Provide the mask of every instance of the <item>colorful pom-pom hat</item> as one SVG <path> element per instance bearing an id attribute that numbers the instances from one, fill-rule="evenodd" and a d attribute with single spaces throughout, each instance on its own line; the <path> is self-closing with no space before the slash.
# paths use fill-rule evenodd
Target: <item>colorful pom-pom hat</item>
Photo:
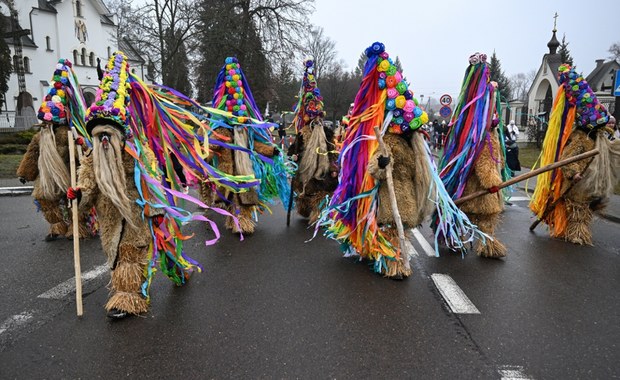
<path id="1" fill-rule="evenodd" d="M 86 113 L 86 127 L 89 134 L 92 134 L 93 127 L 103 124 L 109 124 L 110 122 L 121 130 L 125 135 L 129 134 L 127 107 L 129 100 L 129 93 L 130 89 L 129 78 L 129 66 L 125 54 L 117 50 L 110 58 L 106 66 L 104 75 L 97 90 L 94 103 L 90 106 Z"/>
<path id="2" fill-rule="evenodd" d="M 230 112 L 237 117 L 237 121 L 242 123 L 246 121 L 248 117 L 255 118 L 262 120 L 260 111 L 256 105 L 242 69 L 236 57 L 226 57 L 225 64 L 220 71 L 217 78 L 212 103 L 216 108 Z"/>
<path id="3" fill-rule="evenodd" d="M 51 86 L 47 94 L 38 111 L 38 118 L 45 123 L 49 123 L 59 125 L 68 125 L 68 120 L 67 116 L 68 108 L 67 89 L 72 86 L 70 80 L 72 63 L 66 59 L 60 59 L 53 74 Z"/>
<path id="4" fill-rule="evenodd" d="M 609 114 L 605 107 L 600 103 L 595 94 L 583 76 L 577 73 L 574 68 L 567 64 L 562 64 L 558 69 L 559 80 L 560 85 L 564 86 L 566 99 L 570 107 L 576 107 L 576 114 L 575 121 L 576 127 L 588 133 L 595 131 L 606 126 L 609 120 Z M 594 134 L 590 136 L 594 137 Z"/>
<path id="5" fill-rule="evenodd" d="M 308 59 L 304 61 L 305 70 L 302 82 L 303 90 L 302 100 L 304 112 L 304 122 L 307 123 L 312 121 L 315 119 L 324 117 L 324 107 L 323 98 L 317 85 L 317 82 L 315 76 L 315 71 L 314 62 L 312 59 Z"/>
<path id="6" fill-rule="evenodd" d="M 418 129 L 424 124 L 428 122 L 428 115 L 419 105 L 418 101 L 414 96 L 408 85 L 387 52 L 386 53 L 384 43 L 376 42 L 366 49 L 365 54 L 370 58 L 378 55 L 376 68 L 379 73 L 379 77 L 377 85 L 380 90 L 386 90 L 385 113 L 391 112 L 392 119 L 389 125 L 389 132 L 397 134 L 404 134 Z"/>

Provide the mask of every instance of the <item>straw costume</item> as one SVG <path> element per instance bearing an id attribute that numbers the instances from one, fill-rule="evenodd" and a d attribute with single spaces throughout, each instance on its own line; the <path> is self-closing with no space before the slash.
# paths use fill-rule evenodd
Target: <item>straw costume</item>
<path id="1" fill-rule="evenodd" d="M 497 113 L 499 101 L 499 93 L 496 82 L 490 82 L 490 73 L 485 54 L 476 53 L 469 58 L 470 64 L 466 70 L 461 92 L 450 122 L 450 130 L 445 141 L 444 153 L 439 165 L 440 175 L 446 189 L 454 200 L 478 191 L 490 189 L 490 193 L 460 204 L 460 208 L 481 231 L 493 239 L 488 240 L 482 239 L 477 241 L 475 249 L 478 256 L 498 258 L 506 256 L 506 248 L 495 236 L 495 229 L 499 221 L 504 205 L 502 194 L 497 188 L 509 174 L 504 170 L 505 158 L 505 150 Z"/>
<path id="2" fill-rule="evenodd" d="M 328 206 L 322 213 L 314 234 L 321 225 L 327 228 L 326 235 L 340 242 L 342 251 L 347 255 L 358 255 L 363 259 L 371 261 L 374 271 L 394 279 L 400 279 L 411 274 L 405 262 L 409 258 L 400 246 L 389 198 L 386 170 L 392 170 L 397 205 L 404 227 L 411 228 L 418 226 L 430 213 L 434 206 L 441 213 L 440 226 L 441 231 L 453 231 L 452 236 L 473 238 L 473 228 L 446 195 L 433 164 L 430 152 L 419 127 L 428 121 L 427 115 L 418 104 L 407 84 L 387 53 L 383 44 L 376 42 L 366 50 L 367 60 L 361 85 L 356 96 L 350 122 L 339 157 L 340 172 L 338 185 Z M 384 156 L 378 149 L 379 145 L 374 132 L 374 127 L 380 127 L 388 153 Z M 456 247 L 465 243 L 455 238 L 452 242 Z"/>
<path id="3" fill-rule="evenodd" d="M 314 74 L 314 64 L 311 59 L 304 62 L 305 69 L 293 123 L 297 132 L 296 139 L 289 149 L 288 154 L 298 165 L 298 170 L 292 181 L 293 189 L 297 194 L 296 204 L 298 213 L 302 216 L 309 219 L 309 223 L 314 223 L 319 216 L 321 204 L 325 204 L 327 197 L 332 194 L 338 184 L 337 176 L 338 176 L 337 154 L 333 131 L 323 123 L 324 112 L 323 107 L 323 101 Z"/>
<path id="4" fill-rule="evenodd" d="M 17 175 L 23 183 L 30 180 L 35 182 L 32 195 L 35 199 L 35 203 L 42 212 L 44 217 L 49 224 L 49 232 L 44 240 L 51 241 L 61 236 L 72 237 L 72 213 L 67 209 L 66 190 L 70 184 L 70 173 L 68 132 L 74 130 L 74 136 L 78 137 L 76 128 L 83 130 L 84 117 L 86 106 L 70 61 L 62 58 L 57 65 L 52 78 L 52 85 L 38 111 L 38 117 L 42 122 L 40 131 L 34 135 L 17 170 Z M 94 216 L 91 220 L 90 211 L 86 210 L 79 215 L 79 231 L 81 239 L 94 234 Z M 85 142 L 82 137 L 77 142 Z"/>
<path id="5" fill-rule="evenodd" d="M 268 209 L 268 205 L 279 198 L 283 205 L 288 198 L 290 189 L 287 179 L 290 170 L 289 165 L 274 142 L 269 131 L 273 124 L 264 122 L 255 102 L 246 78 L 236 58 L 228 57 L 216 81 L 212 103 L 214 108 L 230 113 L 227 122 L 211 123 L 207 138 L 209 139 L 212 153 L 210 157 L 211 164 L 219 170 L 230 175 L 255 177 L 261 184 L 241 193 L 234 192 L 205 181 L 201 188 L 201 194 L 206 203 L 226 208 L 230 213 L 238 217 L 239 223 L 235 224 L 233 219 L 228 217 L 225 224 L 226 228 L 239 233 L 254 233 L 258 212 Z"/>
<path id="6" fill-rule="evenodd" d="M 616 141 L 608 141 L 605 128 L 610 117 L 606 109 L 600 103 L 585 79 L 566 63 L 559 67 L 559 77 L 560 85 L 554 104 L 540 159 L 541 166 L 572 157 L 597 148 L 600 153 L 594 157 L 569 164 L 539 176 L 532 200 L 529 208 L 549 226 L 550 236 L 561 238 L 573 243 L 583 245 L 592 245 L 591 225 L 594 211 L 604 208 L 619 178 L 620 164 L 620 144 Z"/>
<path id="7" fill-rule="evenodd" d="M 201 269 L 199 265 L 184 254 L 182 241 L 190 238 L 181 234 L 180 225 L 193 220 L 209 222 L 217 238 L 205 243 L 212 244 L 220 237 L 216 225 L 204 216 L 194 214 L 177 206 L 177 199 L 181 198 L 204 208 L 210 207 L 183 193 L 175 177 L 171 155 L 174 154 L 183 168 L 197 176 L 237 191 L 242 184 L 253 186 L 256 182 L 251 179 L 227 177 L 208 165 L 205 160 L 208 154 L 208 144 L 201 145 L 194 129 L 202 123 L 197 117 L 179 105 L 192 101 L 169 88 L 147 86 L 129 71 L 126 56 L 121 52 L 115 52 L 107 64 L 105 74 L 98 89 L 95 102 L 87 111 L 87 135 L 92 138 L 93 150 L 80 167 L 78 187 L 69 189 L 67 197 L 80 200 L 80 208 L 95 206 L 99 218 L 102 247 L 111 269 L 110 297 L 106 305 L 109 317 L 118 318 L 146 312 L 150 301 L 149 289 L 154 273 L 159 269 L 178 285 L 185 283 L 192 271 Z M 225 215 L 231 215 L 222 210 L 213 209 Z"/>

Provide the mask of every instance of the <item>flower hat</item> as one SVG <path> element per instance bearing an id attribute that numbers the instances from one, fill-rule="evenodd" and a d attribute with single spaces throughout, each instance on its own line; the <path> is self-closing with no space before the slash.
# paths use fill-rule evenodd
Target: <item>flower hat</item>
<path id="1" fill-rule="evenodd" d="M 96 93 L 95 101 L 86 112 L 87 129 L 90 135 L 94 127 L 98 125 L 108 123 L 111 121 L 125 134 L 129 134 L 127 106 L 129 102 L 129 93 L 130 87 L 129 80 L 129 66 L 125 54 L 117 50 L 110 58 L 106 66 L 106 70 Z"/>

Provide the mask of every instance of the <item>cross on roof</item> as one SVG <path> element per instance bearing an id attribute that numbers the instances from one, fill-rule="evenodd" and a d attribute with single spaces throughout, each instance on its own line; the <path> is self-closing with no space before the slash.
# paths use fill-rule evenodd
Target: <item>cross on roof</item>
<path id="1" fill-rule="evenodd" d="M 554 26 L 553 31 L 557 31 L 556 26 L 557 19 L 559 16 L 557 12 L 555 12 L 555 14 L 553 18 L 554 18 Z"/>

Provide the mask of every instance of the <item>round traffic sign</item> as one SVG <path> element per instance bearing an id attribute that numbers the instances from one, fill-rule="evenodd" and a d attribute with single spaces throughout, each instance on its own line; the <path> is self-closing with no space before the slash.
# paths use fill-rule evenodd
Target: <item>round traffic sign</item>
<path id="1" fill-rule="evenodd" d="M 449 94 L 445 94 L 441 96 L 439 100 L 441 105 L 446 106 L 450 105 L 452 101 L 452 99 L 450 95 Z"/>
<path id="2" fill-rule="evenodd" d="M 439 113 L 442 117 L 446 118 L 450 116 L 452 111 L 450 107 L 446 105 L 442 107 L 441 107 L 439 111 Z"/>

